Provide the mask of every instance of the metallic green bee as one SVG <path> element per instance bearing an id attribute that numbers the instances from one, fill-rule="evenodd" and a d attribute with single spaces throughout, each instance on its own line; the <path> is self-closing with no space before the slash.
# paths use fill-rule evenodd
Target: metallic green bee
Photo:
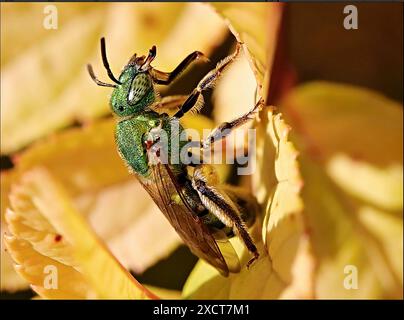
<path id="1" fill-rule="evenodd" d="M 178 121 L 186 112 L 201 108 L 203 104 L 203 91 L 212 87 L 221 73 L 236 57 L 241 48 L 238 43 L 235 53 L 226 58 L 204 77 L 189 96 L 176 96 L 159 99 L 155 84 L 169 85 L 189 64 L 199 59 L 204 59 L 204 55 L 197 51 L 190 54 L 170 73 L 159 71 L 150 65 L 156 56 L 156 46 L 151 48 L 147 57 L 133 54 L 117 80 L 112 72 L 106 56 L 105 39 L 101 38 L 101 51 L 103 63 L 113 84 L 102 82 L 95 77 L 91 64 L 87 66 L 90 75 L 97 85 L 114 88 L 111 98 L 111 106 L 113 113 L 117 116 L 116 141 L 120 156 L 139 180 L 183 240 L 189 247 L 192 252 L 215 267 L 225 276 L 232 272 L 239 272 L 241 267 L 238 257 L 228 239 L 235 235 L 239 237 L 253 257 L 248 263 L 247 268 L 259 255 L 257 249 L 247 230 L 254 222 L 259 211 L 259 207 L 254 197 L 241 188 L 219 185 L 218 176 L 211 165 L 168 161 L 161 161 L 160 133 L 165 132 L 171 135 L 180 135 L 184 130 Z M 197 142 L 202 150 L 208 148 L 212 143 L 225 137 L 231 130 L 253 118 L 263 104 L 261 99 L 250 112 L 230 122 L 226 122 L 217 127 L 206 140 Z M 178 152 L 169 143 L 166 147 L 169 156 Z M 166 114 L 167 109 L 176 112 L 172 117 Z M 179 147 L 184 147 L 186 142 L 180 142 Z M 180 129 L 173 132 L 174 124 Z"/>

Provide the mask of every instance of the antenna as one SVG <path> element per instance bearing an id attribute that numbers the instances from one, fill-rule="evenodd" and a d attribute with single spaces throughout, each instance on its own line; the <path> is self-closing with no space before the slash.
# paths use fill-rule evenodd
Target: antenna
<path id="1" fill-rule="evenodd" d="M 111 87 L 116 88 L 117 86 L 118 85 L 106 83 L 99 80 L 98 79 L 95 75 L 92 66 L 89 64 L 87 64 L 87 69 L 90 75 L 90 76 L 97 85 L 107 87 Z"/>
<path id="2" fill-rule="evenodd" d="M 106 68 L 109 78 L 114 82 L 120 85 L 122 84 L 121 82 L 116 79 L 111 70 L 107 59 L 106 50 L 105 38 L 103 36 L 101 39 L 101 53 L 104 66 Z"/>

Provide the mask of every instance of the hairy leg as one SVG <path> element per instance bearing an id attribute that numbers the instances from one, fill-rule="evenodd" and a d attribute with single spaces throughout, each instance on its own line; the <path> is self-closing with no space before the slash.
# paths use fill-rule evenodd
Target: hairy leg
<path id="1" fill-rule="evenodd" d="M 186 100 L 188 96 L 184 95 L 175 95 L 171 96 L 168 96 L 164 97 L 159 101 L 150 107 L 155 111 L 161 113 L 165 113 L 169 114 L 178 111 L 178 110 Z"/>
<path id="2" fill-rule="evenodd" d="M 150 69 L 150 73 L 155 83 L 160 84 L 167 85 L 174 81 L 191 63 L 197 60 L 199 60 L 208 61 L 208 60 L 204 55 L 204 54 L 198 51 L 195 51 L 187 56 L 172 72 L 166 72 L 160 71 L 154 68 Z"/>
<path id="3" fill-rule="evenodd" d="M 261 109 L 264 103 L 262 98 L 255 104 L 254 108 L 245 114 L 229 122 L 224 122 L 214 129 L 205 140 L 201 143 L 201 148 L 208 148 L 211 144 L 224 138 L 230 134 L 232 130 L 244 124 L 253 119 L 256 115 Z"/>
<path id="4" fill-rule="evenodd" d="M 202 107 L 204 103 L 202 93 L 206 90 L 213 87 L 216 81 L 228 65 L 235 60 L 237 56 L 241 49 L 241 44 L 237 43 L 236 51 L 231 55 L 227 57 L 217 64 L 216 68 L 212 70 L 199 82 L 197 86 L 189 96 L 180 109 L 174 116 L 180 118 L 186 113 L 191 110 L 199 111 Z"/>
<path id="5" fill-rule="evenodd" d="M 192 186 L 197 192 L 204 206 L 218 218 L 223 223 L 227 226 L 233 228 L 233 232 L 241 239 L 248 250 L 254 257 L 248 262 L 247 267 L 249 267 L 259 256 L 258 251 L 252 239 L 247 230 L 245 223 L 242 219 L 238 208 L 231 198 L 218 184 L 218 178 L 212 166 L 206 165 L 200 165 L 195 168 L 192 180 Z"/>

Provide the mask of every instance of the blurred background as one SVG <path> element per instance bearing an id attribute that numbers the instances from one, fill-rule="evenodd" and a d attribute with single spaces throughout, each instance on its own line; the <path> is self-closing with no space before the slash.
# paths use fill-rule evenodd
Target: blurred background
<path id="1" fill-rule="evenodd" d="M 108 107 L 108 92 L 93 85 L 85 71 L 85 64 L 91 61 L 100 79 L 107 79 L 102 67 L 98 39 L 105 35 L 107 42 L 107 51 L 112 68 L 116 74 L 134 52 L 145 55 L 152 44 L 157 44 L 157 58 L 154 64 L 165 71 L 171 70 L 187 53 L 196 50 L 206 52 L 212 62 L 194 66 L 169 88 L 162 88 L 163 95 L 190 93 L 199 80 L 221 59 L 230 53 L 234 45 L 234 37 L 220 19 L 203 4 L 110 4 L 106 3 L 90 4 L 56 3 L 58 18 L 56 30 L 47 30 L 43 25 L 45 4 L 33 4 L 1 3 L 1 172 L 10 171 L 16 162 L 16 155 L 44 137 L 75 127 L 81 127 L 98 119 L 111 117 Z M 376 4 L 370 3 L 355 3 L 359 13 L 359 28 L 355 30 L 346 30 L 342 27 L 344 3 L 319 4 L 313 3 L 291 3 L 286 5 L 279 46 L 293 79 L 293 85 L 314 80 L 326 80 L 361 86 L 375 90 L 400 103 L 403 98 L 403 5 L 399 3 Z M 160 255 L 156 262 L 145 263 L 145 268 L 132 268 L 132 272 L 141 283 L 172 289 L 180 290 L 197 260 L 185 246 L 181 245 Z M 217 121 L 219 116 L 214 111 L 215 93 L 209 92 L 205 95 L 206 107 L 202 110 L 202 114 Z M 22 285 L 13 293 L 2 292 L 2 298 L 30 298 L 34 293 Z M 231 175 L 230 181 L 237 183 L 237 176 Z M 254 88 L 246 84 L 246 90 L 253 92 Z"/>

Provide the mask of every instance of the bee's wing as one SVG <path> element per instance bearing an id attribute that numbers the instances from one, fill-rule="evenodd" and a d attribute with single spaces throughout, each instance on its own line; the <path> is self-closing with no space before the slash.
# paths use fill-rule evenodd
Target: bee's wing
<path id="1" fill-rule="evenodd" d="M 146 189 L 182 239 L 189 247 L 192 252 L 199 257 L 204 259 L 219 270 L 224 276 L 228 275 L 229 271 L 236 272 L 240 271 L 240 266 L 238 257 L 231 244 L 228 240 L 221 240 L 217 242 L 208 228 L 192 210 L 168 165 L 159 163 L 151 166 L 154 183 L 149 184 L 142 182 Z M 180 197 L 181 201 L 174 201 L 176 194 Z"/>
<path id="2" fill-rule="evenodd" d="M 228 239 L 226 239 L 227 236 L 225 234 L 222 230 L 218 230 L 217 233 L 223 234 L 219 237 L 222 239 L 218 240 L 216 239 L 217 246 L 218 246 L 221 253 L 227 265 L 230 272 L 236 273 L 240 271 L 241 269 L 240 260 L 231 243 Z"/>

